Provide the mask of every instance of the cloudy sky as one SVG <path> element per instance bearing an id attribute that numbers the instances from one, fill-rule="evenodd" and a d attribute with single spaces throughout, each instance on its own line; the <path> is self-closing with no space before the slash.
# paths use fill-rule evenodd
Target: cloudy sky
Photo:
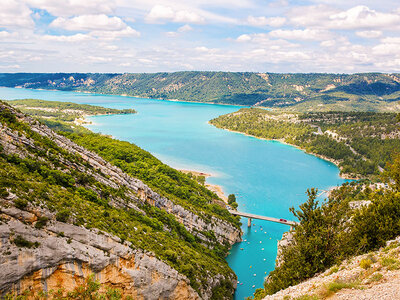
<path id="1" fill-rule="evenodd" d="M 1 0 L 0 15 L 0 72 L 143 72 L 197 70 L 244 71 L 267 72 L 328 72 L 343 73 L 366 72 L 400 72 L 400 2 L 396 0 L 337 0 L 333 1 L 323 0 L 186 0 Z"/>

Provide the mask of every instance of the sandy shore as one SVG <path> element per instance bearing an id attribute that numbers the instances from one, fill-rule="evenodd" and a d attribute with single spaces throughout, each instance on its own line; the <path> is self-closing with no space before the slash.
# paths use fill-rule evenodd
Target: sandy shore
<path id="1" fill-rule="evenodd" d="M 217 194 L 219 198 L 220 198 L 226 203 L 228 203 L 228 199 L 223 190 L 221 186 L 213 184 L 207 183 L 206 181 L 205 186 L 206 188 Z M 191 173 L 192 175 L 199 176 L 203 176 L 206 178 L 213 176 L 210 174 L 198 171 L 190 170 L 178 170 L 181 172 L 187 174 Z"/>
<path id="2" fill-rule="evenodd" d="M 90 115 L 83 115 L 78 118 L 77 118 L 72 122 L 76 125 L 79 126 L 92 124 L 93 123 L 86 118 L 92 116 Z"/>
<path id="3" fill-rule="evenodd" d="M 180 169 L 179 171 L 183 173 L 187 174 L 191 173 L 192 175 L 199 176 L 203 176 L 207 178 L 207 177 L 211 177 L 213 175 L 206 173 L 192 170 L 188 170 Z"/>

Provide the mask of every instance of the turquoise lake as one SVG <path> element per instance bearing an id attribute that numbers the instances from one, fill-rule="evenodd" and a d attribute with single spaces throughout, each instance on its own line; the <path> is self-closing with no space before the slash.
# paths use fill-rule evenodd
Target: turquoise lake
<path id="1" fill-rule="evenodd" d="M 322 191 L 345 182 L 339 176 L 339 169 L 333 164 L 308 154 L 294 147 L 273 141 L 267 141 L 215 128 L 208 124 L 209 120 L 220 115 L 236 111 L 240 107 L 143 99 L 131 97 L 90 94 L 70 92 L 0 88 L 0 99 L 17 99 L 30 98 L 72 102 L 97 105 L 113 108 L 134 108 L 139 113 L 131 115 L 98 116 L 89 118 L 94 124 L 86 126 L 94 131 L 109 134 L 116 138 L 134 143 L 153 154 L 164 162 L 175 168 L 201 171 L 213 175 L 206 182 L 221 185 L 226 194 L 234 193 L 237 197 L 240 211 L 291 220 L 294 218 L 288 210 L 292 206 L 296 207 L 307 199 L 305 193 L 307 188 L 316 187 Z M 277 242 L 289 227 L 265 221 L 253 220 L 251 228 L 247 228 L 247 219 L 242 219 L 243 242 L 234 245 L 227 259 L 228 263 L 238 276 L 238 287 L 234 299 L 242 299 L 253 294 L 256 288 L 261 288 L 265 277 L 274 267 L 277 250 Z"/>

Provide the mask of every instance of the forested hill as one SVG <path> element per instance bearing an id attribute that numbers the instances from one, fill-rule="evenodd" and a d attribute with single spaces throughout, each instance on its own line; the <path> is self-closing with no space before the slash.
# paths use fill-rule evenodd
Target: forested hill
<path id="1" fill-rule="evenodd" d="M 391 160 L 391 155 L 400 149 L 400 114 L 390 113 L 362 112 L 331 112 L 297 113 L 274 112 L 257 108 L 243 108 L 238 111 L 214 119 L 209 122 L 217 127 L 240 132 L 267 139 L 278 139 L 300 147 L 310 153 L 318 155 L 330 160 L 339 166 L 342 175 L 349 178 L 360 177 L 376 178 Z"/>
<path id="2" fill-rule="evenodd" d="M 365 111 L 400 111 L 400 74 L 367 73 L 363 74 L 286 74 L 270 73 L 206 72 L 194 71 L 192 72 L 158 73 L 105 74 L 51 73 L 18 73 L 12 74 L 6 73 L 0 74 L 0 86 L 78 91 L 98 93 L 127 95 L 154 98 L 242 105 L 272 107 L 284 107 L 300 111 L 318 110 Z"/>

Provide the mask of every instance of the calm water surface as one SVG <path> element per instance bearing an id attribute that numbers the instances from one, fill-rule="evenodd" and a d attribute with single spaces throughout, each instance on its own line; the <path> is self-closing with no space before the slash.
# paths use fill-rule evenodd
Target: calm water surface
<path id="1" fill-rule="evenodd" d="M 239 107 L 153 100 L 130 97 L 101 95 L 69 92 L 0 88 L 0 99 L 16 99 L 31 98 L 72 102 L 97 105 L 113 108 L 134 108 L 139 113 L 131 115 L 96 116 L 89 119 L 94 123 L 88 126 L 91 130 L 111 135 L 118 139 L 132 142 L 149 151 L 166 163 L 176 168 L 197 170 L 213 174 L 207 181 L 222 186 L 226 194 L 233 193 L 237 195 L 240 211 L 287 219 L 293 219 L 288 207 L 295 207 L 306 200 L 305 192 L 307 188 L 314 187 L 324 190 L 342 183 L 338 170 L 333 164 L 307 154 L 300 150 L 278 142 L 261 140 L 215 128 L 206 122 L 220 115 L 236 111 Z M 234 245 L 226 260 L 238 276 L 238 287 L 234 299 L 242 299 L 253 294 L 256 288 L 262 287 L 264 278 L 274 267 L 277 250 L 277 243 L 288 226 L 255 220 L 251 228 L 247 228 L 247 219 L 243 219 L 243 242 Z"/>

